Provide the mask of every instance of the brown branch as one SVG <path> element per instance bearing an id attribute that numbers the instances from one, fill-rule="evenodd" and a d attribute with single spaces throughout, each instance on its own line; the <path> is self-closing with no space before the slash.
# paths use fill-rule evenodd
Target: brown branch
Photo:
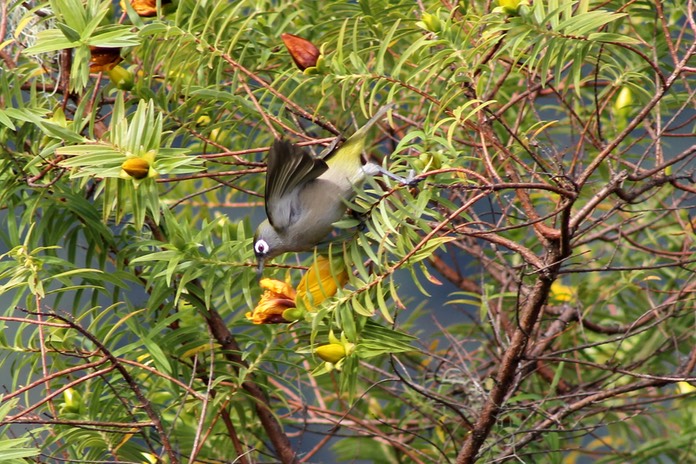
<path id="1" fill-rule="evenodd" d="M 463 276 L 459 271 L 454 269 L 446 263 L 437 255 L 433 254 L 430 259 L 430 264 L 442 275 L 456 286 L 462 290 L 478 294 L 480 295 L 482 291 L 479 285 L 474 282 L 473 280 Z"/>
<path id="2" fill-rule="evenodd" d="M 686 52 L 683 59 L 679 62 L 670 76 L 666 79 L 662 85 L 658 86 L 656 93 L 642 108 L 639 112 L 627 125 L 622 132 L 613 139 L 589 164 L 576 180 L 578 186 L 582 187 L 597 169 L 621 142 L 626 139 L 631 132 L 644 120 L 653 109 L 664 97 L 667 92 L 680 76 L 695 50 L 696 50 L 696 43 L 693 43 Z"/>
<path id="3" fill-rule="evenodd" d="M 228 434 L 237 454 L 236 462 L 240 464 L 249 464 L 246 454 L 248 451 L 244 449 L 242 444 L 237 433 L 229 412 L 228 407 L 223 407 L 220 412 L 224 423 L 228 431 Z"/>
<path id="4" fill-rule="evenodd" d="M 261 388 L 254 382 L 247 380 L 242 384 L 242 388 L 249 393 L 254 402 L 255 411 L 282 464 L 296 464 L 298 460 L 287 435 L 269 407 L 269 399 Z M 247 365 L 240 356 L 241 351 L 234 337 L 218 312 L 213 309 L 205 309 L 207 322 L 213 336 L 221 345 L 226 358 L 235 366 L 242 366 Z M 199 299 L 196 304 L 204 304 Z"/>
<path id="5" fill-rule="evenodd" d="M 566 417 L 589 406 L 606 400 L 611 399 L 623 394 L 651 387 L 659 387 L 670 382 L 663 380 L 655 380 L 649 379 L 632 384 L 626 385 L 603 391 L 590 395 L 586 396 L 579 400 L 560 407 L 554 413 L 548 414 L 548 418 L 534 425 L 531 430 L 522 437 L 518 437 L 515 441 L 514 448 L 518 449 L 523 447 L 550 429 L 556 428 L 562 421 Z M 498 458 L 494 459 L 494 462 L 501 462 L 513 457 L 516 453 L 512 447 L 507 447 L 500 454 Z"/>
<path id="6" fill-rule="evenodd" d="M 102 354 L 111 362 L 113 366 L 120 374 L 140 403 L 139 406 L 142 407 L 152 422 L 157 431 L 163 447 L 169 458 L 172 464 L 178 464 L 179 460 L 177 455 L 174 451 L 169 440 L 169 436 L 165 431 L 161 421 L 153 406 L 142 391 L 138 384 L 128 371 L 116 357 L 90 332 L 83 328 L 79 324 L 75 323 L 66 316 L 56 313 L 41 313 L 44 315 L 56 318 L 65 322 L 93 343 Z"/>
<path id="7" fill-rule="evenodd" d="M 580 224 L 594 209 L 603 200 L 613 193 L 615 193 L 619 188 L 628 175 L 627 171 L 622 171 L 613 176 L 611 180 L 601 189 L 576 213 L 570 218 L 569 227 L 571 232 L 575 232 Z"/>
<path id="8" fill-rule="evenodd" d="M 537 321 L 549 292 L 551 285 L 558 270 L 560 256 L 553 252 L 549 252 L 547 258 L 548 270 L 539 274 L 525 301 L 521 310 L 519 323 L 508 346 L 505 350 L 499 366 L 495 385 L 490 393 L 472 432 L 468 436 L 457 457 L 456 464 L 473 464 L 480 449 L 493 427 L 509 392 L 512 390 L 517 369 L 525 351 L 530 336 Z"/>
<path id="9" fill-rule="evenodd" d="M 64 385 L 56 390 L 50 392 L 46 394 L 38 401 L 21 412 L 12 416 L 7 416 L 5 420 L 9 423 L 11 423 L 33 411 L 45 403 L 51 404 L 51 400 L 65 391 L 87 380 L 95 377 L 99 377 L 114 370 L 115 366 L 111 365 L 103 369 L 92 372 Z M 38 383 L 48 382 L 49 377 L 45 375 Z M 55 411 L 51 413 L 55 415 Z"/>
<path id="10" fill-rule="evenodd" d="M 256 413 L 282 464 L 297 464 L 297 456 L 291 445 L 288 437 L 269 406 L 270 401 L 266 394 L 257 384 L 250 380 L 251 376 L 247 375 L 247 380 L 242 384 L 242 388 L 248 392 L 253 400 Z M 199 294 L 201 287 L 198 282 L 193 281 L 188 284 L 189 291 L 187 295 L 183 295 L 204 314 L 209 329 L 212 335 L 221 346 L 225 356 L 235 368 L 247 365 L 240 355 L 241 351 L 234 337 L 218 312 L 213 308 L 209 308 Z M 146 217 L 146 222 L 156 239 L 165 243 L 167 240 L 162 230 L 150 217 Z"/>
<path id="11" fill-rule="evenodd" d="M 7 419 L 0 421 L 0 426 L 6 425 L 23 424 L 52 425 L 62 425 L 79 427 L 97 429 L 108 429 L 106 428 L 129 429 L 124 431 L 103 430 L 112 433 L 116 433 L 133 434 L 132 428 L 149 428 L 155 425 L 153 422 L 111 422 L 97 421 L 77 420 L 57 419 L 53 420 L 34 418 L 20 418 L 11 421 Z"/>

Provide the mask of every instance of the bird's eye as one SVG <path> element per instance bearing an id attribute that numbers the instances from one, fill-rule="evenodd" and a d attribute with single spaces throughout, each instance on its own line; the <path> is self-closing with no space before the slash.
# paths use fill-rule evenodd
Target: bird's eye
<path id="1" fill-rule="evenodd" d="M 270 248 L 268 244 L 265 240 L 261 239 L 254 244 L 254 250 L 256 255 L 259 256 L 263 256 L 267 254 Z"/>

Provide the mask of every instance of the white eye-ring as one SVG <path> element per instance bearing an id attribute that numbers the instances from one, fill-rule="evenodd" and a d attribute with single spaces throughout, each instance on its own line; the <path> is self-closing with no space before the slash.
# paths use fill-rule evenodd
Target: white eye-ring
<path id="1" fill-rule="evenodd" d="M 254 250 L 256 255 L 262 256 L 268 253 L 269 249 L 269 245 L 268 244 L 265 240 L 261 239 L 254 244 Z"/>

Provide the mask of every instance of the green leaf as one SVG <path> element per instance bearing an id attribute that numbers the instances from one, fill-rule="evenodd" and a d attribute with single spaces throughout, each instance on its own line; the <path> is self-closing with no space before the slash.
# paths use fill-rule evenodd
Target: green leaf
<path id="1" fill-rule="evenodd" d="M 12 130 L 15 130 L 15 127 L 11 119 L 7 115 L 5 110 L 1 109 L 0 110 L 0 124 L 1 124 L 7 127 Z"/>
<path id="2" fill-rule="evenodd" d="M 51 0 L 50 2 L 53 10 L 60 17 L 64 19 L 66 24 L 77 31 L 81 31 L 86 27 L 87 21 L 87 14 L 86 9 L 87 5 L 79 0 Z"/>
<path id="3" fill-rule="evenodd" d="M 149 353 L 152 357 L 158 369 L 168 374 L 172 373 L 172 369 L 168 359 L 161 347 L 152 340 L 148 338 L 144 338 L 143 342 Z"/>
<path id="4" fill-rule="evenodd" d="M 85 43 L 94 46 L 110 48 L 121 47 L 127 47 L 136 46 L 141 43 L 137 34 L 131 31 L 129 26 L 117 25 L 101 26 L 89 37 L 85 39 Z"/>
<path id="5" fill-rule="evenodd" d="M 615 43 L 619 43 L 633 45 L 637 45 L 641 43 L 638 39 L 621 34 L 616 33 L 600 32 L 593 32 L 588 35 L 588 40 L 595 42 Z"/>
<path id="6" fill-rule="evenodd" d="M 69 26 L 60 22 L 57 22 L 56 25 L 67 39 L 72 42 L 75 43 L 79 42 L 80 38 L 80 34 Z"/>
<path id="7" fill-rule="evenodd" d="M 62 140 L 68 142 L 74 143 L 78 143 L 85 142 L 85 138 L 71 130 L 64 127 L 58 124 L 45 120 L 41 122 L 41 128 L 45 134 Z"/>
<path id="8" fill-rule="evenodd" d="M 24 53 L 28 55 L 34 55 L 42 53 L 52 52 L 64 49 L 73 48 L 79 45 L 79 42 L 72 41 L 65 36 L 62 31 L 55 29 L 50 29 L 48 30 L 40 31 L 37 35 L 37 40 L 35 44 L 25 49 Z"/>

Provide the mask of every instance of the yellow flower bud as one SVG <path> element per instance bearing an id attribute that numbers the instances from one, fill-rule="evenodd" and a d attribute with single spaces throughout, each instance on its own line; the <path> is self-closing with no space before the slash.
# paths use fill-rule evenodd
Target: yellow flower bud
<path id="1" fill-rule="evenodd" d="M 117 65 L 108 71 L 109 78 L 114 85 L 119 89 L 124 90 L 131 90 L 133 86 L 134 82 L 134 74 L 129 70 Z"/>
<path id="2" fill-rule="evenodd" d="M 63 391 L 64 404 L 63 402 L 60 409 L 62 413 L 71 413 L 75 414 L 80 413 L 83 407 L 82 397 L 79 392 L 72 388 L 69 388 Z"/>
<path id="3" fill-rule="evenodd" d="M 518 16 L 519 12 L 521 6 L 528 6 L 530 2 L 526 1 L 518 0 L 497 0 L 500 7 L 505 14 L 512 16 Z"/>
<path id="4" fill-rule="evenodd" d="M 196 121 L 196 125 L 201 126 L 206 126 L 210 124 L 211 120 L 210 116 L 206 115 L 202 115 L 198 117 Z"/>
<path id="5" fill-rule="evenodd" d="M 290 308 L 283 311 L 282 316 L 285 321 L 297 321 L 302 319 L 305 313 L 305 311 L 298 308 Z"/>
<path id="6" fill-rule="evenodd" d="M 143 179 L 148 176 L 150 168 L 148 161 L 142 158 L 135 158 L 130 158 L 123 162 L 121 166 L 126 173 L 133 178 L 138 180 Z"/>
<path id="7" fill-rule="evenodd" d="M 575 299 L 575 292 L 574 288 L 563 284 L 559 281 L 555 281 L 551 286 L 549 296 L 549 302 L 553 304 L 572 303 Z"/>
<path id="8" fill-rule="evenodd" d="M 422 21 L 427 30 L 431 32 L 436 33 L 440 32 L 442 28 L 442 24 L 440 19 L 438 15 L 431 14 L 426 12 L 422 16 Z"/>
<path id="9" fill-rule="evenodd" d="M 619 92 L 614 104 L 614 108 L 616 115 L 622 118 L 626 118 L 630 114 L 633 103 L 633 96 L 630 87 L 624 85 Z"/>
<path id="10" fill-rule="evenodd" d="M 324 361 L 329 363 L 336 364 L 342 359 L 346 356 L 346 352 L 345 347 L 341 344 L 333 343 L 328 344 L 320 346 L 315 349 L 315 353 Z"/>

